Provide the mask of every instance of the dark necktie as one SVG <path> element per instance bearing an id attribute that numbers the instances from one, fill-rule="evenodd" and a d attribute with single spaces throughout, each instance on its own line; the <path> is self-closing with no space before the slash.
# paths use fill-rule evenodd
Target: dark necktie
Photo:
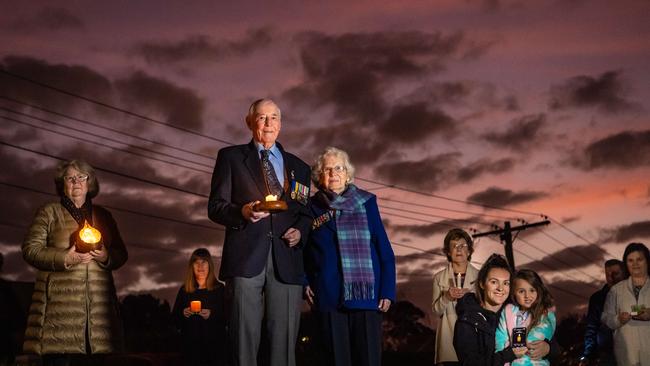
<path id="1" fill-rule="evenodd" d="M 280 184 L 272 164 L 269 159 L 270 150 L 261 150 L 261 160 L 264 177 L 266 181 L 268 189 L 270 194 L 278 196 L 278 198 L 282 195 L 283 189 Z"/>

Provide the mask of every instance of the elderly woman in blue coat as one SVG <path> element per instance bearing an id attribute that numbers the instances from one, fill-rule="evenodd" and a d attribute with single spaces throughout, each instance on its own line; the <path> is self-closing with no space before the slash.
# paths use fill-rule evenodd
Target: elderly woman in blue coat
<path id="1" fill-rule="evenodd" d="M 305 289 L 305 295 L 315 314 L 319 327 L 318 339 L 323 352 L 322 364 L 342 366 L 353 365 L 380 365 L 382 346 L 382 314 L 388 310 L 395 297 L 395 265 L 394 254 L 381 220 L 375 195 L 358 188 L 353 184 L 354 170 L 346 152 L 329 146 L 318 158 L 312 169 L 312 179 L 319 190 L 312 198 L 310 207 L 313 218 L 312 230 L 305 251 L 305 267 L 308 283 Z"/>

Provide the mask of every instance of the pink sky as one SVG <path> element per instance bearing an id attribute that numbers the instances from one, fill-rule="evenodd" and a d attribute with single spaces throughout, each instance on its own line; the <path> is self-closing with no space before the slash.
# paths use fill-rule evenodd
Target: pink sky
<path id="1" fill-rule="evenodd" d="M 602 284 L 601 262 L 610 257 L 621 257 L 625 244 L 631 241 L 647 242 L 650 235 L 650 87 L 650 4 L 644 0 L 609 1 L 466 1 L 360 2 L 192 2 L 74 2 L 56 3 L 40 1 L 0 5 L 0 64 L 3 70 L 208 136 L 187 133 L 85 102 L 0 73 L 0 95 L 203 155 L 199 156 L 93 127 L 3 99 L 0 153 L 3 167 L 0 180 L 0 250 L 5 256 L 4 277 L 32 281 L 34 274 L 22 260 L 18 248 L 36 207 L 55 198 L 23 188 L 54 193 L 51 176 L 57 160 L 23 150 L 28 149 L 66 158 L 83 157 L 94 166 L 198 193 L 188 194 L 99 171 L 102 191 L 95 203 L 111 206 L 132 256 L 126 266 L 116 273 L 119 293 L 151 292 L 171 302 L 179 285 L 188 255 L 195 247 L 206 246 L 219 256 L 223 231 L 206 218 L 206 198 L 214 155 L 224 145 L 213 138 L 241 144 L 251 139 L 242 119 L 252 99 L 273 97 L 283 109 L 282 145 L 310 163 L 322 148 L 331 144 L 349 151 L 359 177 L 434 195 L 547 215 L 557 221 L 538 231 L 522 233 L 515 245 L 517 266 L 536 268 L 553 288 L 560 312 L 583 311 L 587 296 Z M 475 222 L 503 225 L 503 216 L 534 222 L 541 216 L 488 209 L 385 187 L 359 179 L 356 183 L 383 198 L 408 202 L 404 204 L 379 199 L 381 210 L 398 259 L 399 296 L 430 312 L 431 278 L 444 264 L 444 258 L 401 245 L 439 252 L 447 226 L 427 224 L 439 221 L 482 232 L 492 228 Z M 14 122 L 9 118 L 194 168 L 189 169 L 94 145 Z M 490 253 L 503 251 L 499 243 L 484 237 L 477 244 L 473 260 L 478 267 Z M 29 116 L 90 132 L 98 137 L 57 127 Z M 119 141 L 148 148 L 150 153 L 119 145 Z M 157 219 L 153 215 L 199 225 L 195 226 Z M 556 223 L 563 222 L 582 239 Z M 471 221 L 445 221 L 440 216 Z"/>

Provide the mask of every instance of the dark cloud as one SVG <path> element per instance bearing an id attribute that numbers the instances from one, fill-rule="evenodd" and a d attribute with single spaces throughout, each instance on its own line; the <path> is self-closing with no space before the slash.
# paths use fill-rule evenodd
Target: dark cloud
<path id="1" fill-rule="evenodd" d="M 379 133 L 388 136 L 394 141 L 409 144 L 415 143 L 424 140 L 437 133 L 444 132 L 450 132 L 454 130 L 454 121 L 450 116 L 439 110 L 430 111 L 425 103 L 415 103 L 415 104 L 395 106 L 392 110 L 386 121 L 377 129 Z"/>
<path id="2" fill-rule="evenodd" d="M 612 113 L 616 113 L 626 111 L 634 108 L 634 104 L 626 99 L 627 90 L 620 71 L 609 71 L 602 74 L 598 77 L 586 76 L 583 75 L 570 78 L 560 85 L 553 86 L 550 91 L 551 97 L 549 103 L 549 108 L 557 110 L 572 108 L 576 108 L 595 107 L 605 112 Z"/>
<path id="3" fill-rule="evenodd" d="M 134 73 L 129 77 L 115 82 L 116 89 L 121 93 L 122 101 L 132 108 L 141 111 L 161 112 L 169 123 L 194 130 L 201 130 L 203 123 L 202 117 L 206 102 L 191 89 L 179 87 L 168 81 L 148 75 L 143 72 L 139 71 Z"/>
<path id="4" fill-rule="evenodd" d="M 613 168 L 624 169 L 633 168 L 650 165 L 650 130 L 643 131 L 626 131 L 611 135 L 591 143 L 582 151 L 578 153 L 574 153 L 569 159 L 570 163 L 575 166 L 588 171 L 600 168 Z"/>
<path id="5" fill-rule="evenodd" d="M 300 48 L 300 56 L 305 76 L 304 82 L 289 90 L 284 95 L 294 103 L 317 107 L 332 104 L 338 117 L 343 118 L 353 118 L 363 123 L 375 122 L 386 110 L 383 92 L 390 82 L 411 78 L 442 70 L 449 59 L 460 54 L 466 45 L 464 34 L 458 33 L 447 36 L 437 33 L 412 32 L 347 33 L 342 35 L 329 35 L 317 32 L 306 32 L 298 35 L 295 39 Z"/>
<path id="6" fill-rule="evenodd" d="M 650 238 L 650 221 L 640 221 L 638 222 L 634 222 L 630 224 L 619 226 L 615 228 L 605 229 L 601 230 L 602 242 L 628 243 L 635 240 L 647 239 Z"/>
<path id="7" fill-rule="evenodd" d="M 26 32 L 67 30 L 76 31 L 85 29 L 85 24 L 82 19 L 75 15 L 67 9 L 55 7 L 45 7 L 32 16 L 20 18 L 10 23 L 8 27 L 2 27 L 16 31 Z"/>
<path id="8" fill-rule="evenodd" d="M 433 235 L 438 234 L 446 233 L 452 227 L 458 226 L 458 222 L 453 220 L 443 220 L 439 222 L 421 225 L 406 225 L 392 224 L 391 229 L 396 233 L 405 233 L 412 234 L 416 236 L 425 238 Z"/>
<path id="9" fill-rule="evenodd" d="M 514 205 L 536 200 L 548 196 L 548 194 L 544 192 L 534 191 L 526 191 L 514 192 L 514 191 L 497 187 L 490 187 L 483 191 L 477 192 L 469 196 L 466 200 L 488 206 L 498 207 Z"/>
<path id="10" fill-rule="evenodd" d="M 569 224 L 577 221 L 581 219 L 581 216 L 573 216 L 569 217 L 562 217 L 560 221 L 564 224 Z"/>
<path id="11" fill-rule="evenodd" d="M 265 27 L 249 30 L 243 38 L 236 40 L 216 40 L 208 35 L 195 35 L 189 36 L 185 39 L 177 42 L 165 41 L 155 41 L 141 42 L 134 47 L 132 52 L 137 55 L 142 57 L 148 62 L 152 64 L 163 64 L 187 61 L 209 61 L 214 62 L 233 57 L 241 57 L 246 56 L 261 48 L 267 47 L 273 42 L 273 33 L 271 27 Z"/>
<path id="12" fill-rule="evenodd" d="M 458 181 L 465 183 L 470 181 L 486 173 L 495 174 L 505 173 L 512 170 L 512 169 L 516 163 L 514 159 L 508 158 L 503 158 L 495 161 L 485 158 L 476 161 L 465 166 L 458 170 L 457 177 Z"/>
<path id="13" fill-rule="evenodd" d="M 543 114 L 538 114 L 534 115 L 528 115 L 514 120 L 506 131 L 502 132 L 492 132 L 482 135 L 483 139 L 497 146 L 511 149 L 518 152 L 527 151 L 536 146 L 542 136 L 541 130 L 546 125 L 546 116 Z"/>
<path id="14" fill-rule="evenodd" d="M 459 165 L 458 159 L 460 155 L 459 153 L 447 153 L 428 158 L 418 161 L 404 161 L 384 163 L 379 165 L 375 168 L 375 173 L 380 177 L 385 179 L 394 184 L 403 185 L 417 189 L 421 189 L 429 192 L 437 190 L 448 182 L 449 177 L 454 177 Z"/>
<path id="15" fill-rule="evenodd" d="M 587 267 L 595 263 L 602 263 L 605 261 L 604 252 L 594 244 L 589 245 L 573 245 L 545 256 L 540 259 L 526 264 L 525 267 L 541 272 L 548 272 L 552 273 L 558 271 L 565 271 Z M 549 251 L 544 249 L 547 246 L 540 244 L 542 250 Z"/>
<path id="16" fill-rule="evenodd" d="M 69 91 L 89 98 L 101 100 L 110 103 L 112 99 L 112 85 L 110 80 L 97 72 L 84 66 L 59 64 L 50 64 L 42 60 L 28 57 L 8 56 L 2 59 L 2 67 L 9 72 L 57 88 Z M 59 93 L 18 78 L 4 74 L 0 74 L 3 86 L 7 90 L 11 90 L 11 96 L 16 99 L 51 108 L 56 108 L 60 111 L 67 112 L 79 105 L 86 102 L 77 98 Z"/>

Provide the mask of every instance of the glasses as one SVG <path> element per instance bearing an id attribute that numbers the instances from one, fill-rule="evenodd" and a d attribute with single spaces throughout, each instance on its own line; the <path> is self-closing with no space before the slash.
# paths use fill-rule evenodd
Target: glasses
<path id="1" fill-rule="evenodd" d="M 346 169 L 345 167 L 340 165 L 335 165 L 337 166 L 324 168 L 322 169 L 322 173 L 326 174 L 326 175 L 331 173 L 332 172 L 336 173 L 334 174 L 340 174 L 347 170 Z"/>
<path id="2" fill-rule="evenodd" d="M 63 178 L 66 182 L 71 183 L 81 182 L 85 182 L 88 180 L 89 176 L 85 174 L 79 174 L 81 175 L 71 176 L 64 176 Z"/>
<path id="3" fill-rule="evenodd" d="M 453 249 L 460 250 L 461 250 L 468 247 L 468 245 L 464 243 L 459 243 L 461 244 L 457 244 L 453 246 Z"/>

